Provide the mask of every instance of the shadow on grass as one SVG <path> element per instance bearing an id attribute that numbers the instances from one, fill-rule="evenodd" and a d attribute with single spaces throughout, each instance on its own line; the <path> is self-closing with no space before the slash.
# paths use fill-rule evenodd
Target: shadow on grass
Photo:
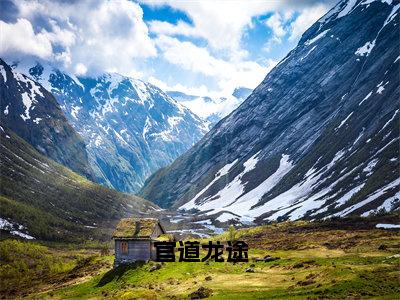
<path id="1" fill-rule="evenodd" d="M 116 279 L 117 280 L 119 280 L 127 271 L 136 269 L 144 265 L 146 263 L 144 262 L 136 262 L 134 263 L 128 264 L 124 264 L 112 269 L 106 273 L 105 273 L 96 286 L 97 287 L 101 287 Z"/>

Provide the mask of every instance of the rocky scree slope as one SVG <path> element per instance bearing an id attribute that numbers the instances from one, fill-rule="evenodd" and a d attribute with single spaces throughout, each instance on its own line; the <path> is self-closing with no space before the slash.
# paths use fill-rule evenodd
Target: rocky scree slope
<path id="1" fill-rule="evenodd" d="M 162 206 L 188 210 L 199 210 L 209 216 L 217 216 L 225 221 L 233 219 L 245 222 L 307 218 L 312 219 L 330 216 L 367 215 L 379 210 L 393 210 L 399 207 L 399 98 L 400 94 L 399 75 L 399 1 L 343 1 L 339 3 L 305 32 L 298 44 L 268 75 L 240 107 L 220 122 L 194 147 L 175 161 L 172 165 L 157 172 L 148 179 L 140 195 Z"/>

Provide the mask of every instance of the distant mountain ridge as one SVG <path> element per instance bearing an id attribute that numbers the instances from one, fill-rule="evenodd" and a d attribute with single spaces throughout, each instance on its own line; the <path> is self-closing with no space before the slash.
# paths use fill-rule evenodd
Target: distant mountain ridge
<path id="1" fill-rule="evenodd" d="M 208 128 L 212 128 L 215 124 L 230 113 L 236 108 L 250 95 L 252 90 L 248 88 L 242 87 L 237 87 L 232 94 L 225 97 L 217 97 L 203 96 L 189 95 L 179 91 L 167 91 L 166 93 L 170 96 L 190 109 L 194 113 L 208 121 Z"/>
<path id="2" fill-rule="evenodd" d="M 400 58 L 399 54 L 400 42 L 398 35 L 400 5 L 398 1 L 356 1 L 352 0 L 339 3 L 305 32 L 298 44 L 267 76 L 240 107 L 216 125 L 198 144 L 176 160 L 172 165 L 157 172 L 148 179 L 140 195 L 162 206 L 188 210 L 197 210 L 211 217 L 219 216 L 219 219 L 262 222 L 273 220 L 315 219 L 333 216 L 361 215 L 365 216 L 377 211 L 398 209 L 400 197 L 399 150 L 399 103 L 400 93 L 399 70 Z"/>
<path id="3" fill-rule="evenodd" d="M 116 74 L 106 74 L 96 77 L 79 77 L 64 72 L 42 61 L 26 60 L 20 60 L 14 68 L 20 72 L 24 72 L 47 88 L 54 96 L 60 105 L 69 122 L 84 140 L 90 167 L 93 172 L 95 181 L 120 191 L 133 193 L 139 189 L 146 178 L 158 169 L 167 165 L 193 145 L 204 135 L 207 130 L 205 122 L 153 85 L 145 82 Z"/>

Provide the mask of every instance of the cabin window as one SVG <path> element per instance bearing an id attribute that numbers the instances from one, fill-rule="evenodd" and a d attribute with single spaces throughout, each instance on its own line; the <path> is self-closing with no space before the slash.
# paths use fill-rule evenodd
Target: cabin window
<path id="1" fill-rule="evenodd" d="M 122 241 L 120 245 L 120 249 L 122 254 L 128 254 L 128 242 L 124 241 Z"/>

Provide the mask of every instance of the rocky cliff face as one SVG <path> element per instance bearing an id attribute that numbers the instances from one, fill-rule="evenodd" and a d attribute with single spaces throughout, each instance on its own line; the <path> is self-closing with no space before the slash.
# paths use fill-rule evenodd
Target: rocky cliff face
<path id="1" fill-rule="evenodd" d="M 29 77 L 14 70 L 2 60 L 0 58 L 0 123 L 9 128 L 29 143 L 41 153 L 85 176 L 88 178 L 93 178 L 92 172 L 89 165 L 84 142 L 68 122 L 54 96 L 36 81 Z"/>
<path id="2" fill-rule="evenodd" d="M 146 183 L 140 194 L 165 208 L 171 206 L 182 209 L 197 209 L 209 215 L 222 215 L 224 220 L 239 219 L 243 222 L 306 218 L 310 219 L 353 214 L 366 215 L 381 209 L 391 210 L 399 207 L 399 104 L 400 88 L 399 84 L 400 42 L 398 35 L 400 5 L 398 1 L 349 1 L 341 1 L 329 12 L 306 31 L 296 47 L 273 69 L 240 107 L 219 123 L 194 147 L 168 167 L 154 174 Z"/>
<path id="3" fill-rule="evenodd" d="M 136 192 L 143 184 L 145 179 L 158 169 L 167 165 L 193 145 L 204 135 L 207 130 L 205 122 L 156 87 L 148 83 L 116 74 L 107 74 L 97 77 L 76 77 L 54 68 L 42 62 L 21 61 L 15 69 L 22 70 L 41 83 L 54 95 L 70 123 L 82 137 L 85 141 L 90 165 L 94 173 L 95 181 L 124 192 Z"/>

